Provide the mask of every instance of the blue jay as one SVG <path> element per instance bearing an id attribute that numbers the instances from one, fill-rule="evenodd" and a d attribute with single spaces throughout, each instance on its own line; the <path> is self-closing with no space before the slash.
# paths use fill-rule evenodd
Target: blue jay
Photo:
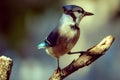
<path id="1" fill-rule="evenodd" d="M 81 20 L 84 16 L 89 16 L 93 15 L 93 13 L 87 12 L 82 8 L 80 6 L 72 5 L 66 5 L 61 8 L 63 8 L 63 12 L 62 17 L 61 17 L 59 22 L 55 28 L 48 36 L 47 38 L 46 36 L 46 39 L 38 45 L 38 49 L 45 48 L 47 53 L 56 58 L 57 58 L 58 67 L 59 69 L 59 60 L 60 56 L 64 55 L 65 54 L 70 53 L 71 50 L 75 45 L 78 40 L 80 35 L 80 31 L 79 24 Z"/>

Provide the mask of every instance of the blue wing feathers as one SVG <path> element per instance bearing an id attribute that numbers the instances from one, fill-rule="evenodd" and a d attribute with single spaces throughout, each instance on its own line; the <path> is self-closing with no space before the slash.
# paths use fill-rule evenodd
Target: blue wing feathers
<path id="1" fill-rule="evenodd" d="M 59 35 L 58 30 L 55 30 L 49 34 L 46 40 L 47 41 L 48 41 L 50 46 L 55 46 L 57 42 Z"/>
<path id="2" fill-rule="evenodd" d="M 42 42 L 40 44 L 39 43 L 37 47 L 39 48 L 37 49 L 45 48 L 49 46 L 49 44 L 44 41 Z"/>
<path id="3" fill-rule="evenodd" d="M 55 46 L 59 37 L 59 33 L 58 28 L 55 28 L 48 36 L 44 41 L 39 44 L 38 45 L 38 49 L 49 47 Z"/>

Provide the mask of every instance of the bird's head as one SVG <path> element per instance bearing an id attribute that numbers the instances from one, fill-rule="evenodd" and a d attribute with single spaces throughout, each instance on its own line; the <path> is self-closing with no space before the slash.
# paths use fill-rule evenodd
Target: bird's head
<path id="1" fill-rule="evenodd" d="M 81 19 L 85 16 L 90 16 L 95 14 L 85 11 L 82 7 L 74 5 L 66 5 L 62 7 L 64 12 L 64 14 L 70 15 L 73 19 L 74 22 L 79 23 Z"/>

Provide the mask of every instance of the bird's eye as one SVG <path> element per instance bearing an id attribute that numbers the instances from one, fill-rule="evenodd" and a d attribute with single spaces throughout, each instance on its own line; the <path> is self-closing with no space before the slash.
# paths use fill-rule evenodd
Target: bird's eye
<path id="1" fill-rule="evenodd" d="M 79 13 L 84 13 L 84 11 L 82 10 L 78 10 Z"/>
<path id="2" fill-rule="evenodd" d="M 82 11 L 78 10 L 79 13 L 82 13 L 80 12 Z"/>

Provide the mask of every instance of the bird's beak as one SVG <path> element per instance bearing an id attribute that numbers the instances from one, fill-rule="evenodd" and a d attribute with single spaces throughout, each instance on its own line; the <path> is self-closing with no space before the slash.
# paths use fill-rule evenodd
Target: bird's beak
<path id="1" fill-rule="evenodd" d="M 91 16 L 95 14 L 88 12 L 86 12 L 85 11 L 84 16 Z"/>

